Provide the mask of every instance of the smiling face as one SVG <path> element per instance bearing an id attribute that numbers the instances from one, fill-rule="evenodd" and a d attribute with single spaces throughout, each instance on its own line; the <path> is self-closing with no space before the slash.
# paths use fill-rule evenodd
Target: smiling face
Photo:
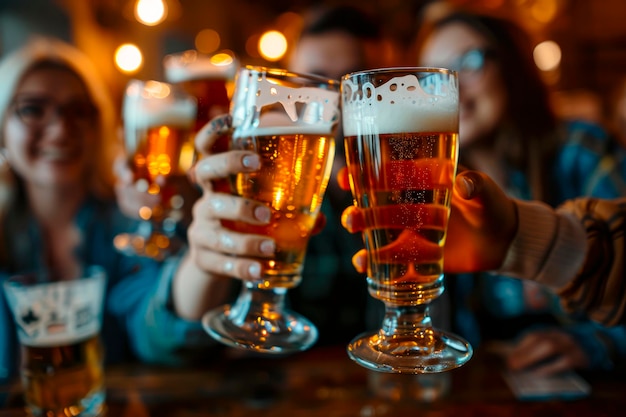
<path id="1" fill-rule="evenodd" d="M 489 140 L 504 118 L 507 110 L 508 96 L 499 70 L 499 66 L 487 41 L 483 36 L 464 23 L 458 22 L 453 22 L 436 29 L 429 37 L 421 51 L 419 58 L 419 65 L 451 68 L 459 71 L 460 105 L 460 145 L 465 147 Z"/>
<path id="2" fill-rule="evenodd" d="M 12 103 L 8 108 L 3 129 L 4 144 L 6 155 L 17 174 L 31 187 L 63 188 L 81 186 L 87 182 L 89 168 L 92 164 L 98 129 L 96 113 L 83 82 L 75 73 L 63 67 L 46 65 L 37 67 L 26 73 L 15 91 Z"/>

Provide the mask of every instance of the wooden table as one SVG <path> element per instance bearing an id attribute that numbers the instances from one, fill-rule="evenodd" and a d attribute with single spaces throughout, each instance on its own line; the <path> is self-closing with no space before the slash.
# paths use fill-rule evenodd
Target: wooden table
<path id="1" fill-rule="evenodd" d="M 406 416 L 435 417 L 481 417 L 500 416 L 504 417 L 615 416 L 626 416 L 626 375 L 617 373 L 582 374 L 592 387 L 591 395 L 583 399 L 572 400 L 520 401 L 515 398 L 503 378 L 499 359 L 480 349 L 468 364 L 456 370 L 446 373 L 442 382 L 449 385 L 444 397 L 430 401 L 419 401 L 409 398 L 392 399 L 401 396 L 398 391 L 391 390 L 385 395 L 376 395 L 371 389 L 373 378 L 390 374 L 373 374 L 349 360 L 343 347 L 330 348 L 314 348 L 310 351 L 286 357 L 227 357 L 213 360 L 209 367 L 175 369 L 137 364 L 111 367 L 107 372 L 107 394 L 108 416 L 121 417 L 199 417 L 203 416 L 342 417 Z M 0 417 L 25 416 L 18 382 L 0 387 L 0 399 L 4 399 Z M 393 375 L 393 380 L 408 377 Z"/>

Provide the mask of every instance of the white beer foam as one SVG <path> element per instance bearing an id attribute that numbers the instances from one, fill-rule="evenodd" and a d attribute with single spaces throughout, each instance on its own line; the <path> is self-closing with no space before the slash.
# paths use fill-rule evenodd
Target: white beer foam
<path id="1" fill-rule="evenodd" d="M 265 134 L 331 134 L 334 130 L 339 119 L 339 92 L 335 90 L 316 87 L 292 87 L 276 82 L 265 74 L 254 69 L 245 69 L 240 72 L 232 105 L 233 124 L 236 137 L 249 136 L 259 136 L 261 130 Z"/>
<path id="2" fill-rule="evenodd" d="M 192 101 L 175 101 L 165 98 L 161 99 L 155 98 L 149 99 L 136 97 L 138 98 L 131 98 L 124 104 L 124 122 L 125 126 L 131 129 L 144 129 L 155 126 L 190 127 L 195 123 L 196 111 L 196 104 Z"/>
<path id="3" fill-rule="evenodd" d="M 100 330 L 102 321 L 103 299 L 106 282 L 106 273 L 101 268 L 95 268 L 96 274 L 86 279 L 81 279 L 70 281 L 61 281 L 29 287 L 8 287 L 9 303 L 13 312 L 18 329 L 18 336 L 21 343 L 30 346 L 43 347 L 60 346 L 75 343 L 97 334 Z"/>
<path id="4" fill-rule="evenodd" d="M 227 59 L 215 59 L 215 56 L 201 54 L 194 50 L 190 50 L 177 54 L 171 54 L 166 56 L 163 61 L 166 82 L 177 83 L 197 79 L 219 79 L 232 80 L 235 76 L 237 70 L 239 66 L 238 62 L 235 58 Z"/>
<path id="5" fill-rule="evenodd" d="M 458 112 L 458 89 L 452 80 L 448 83 L 443 83 L 446 91 L 444 95 L 427 93 L 420 85 L 415 75 L 407 75 L 394 78 L 377 88 L 371 83 L 364 83 L 360 92 L 355 82 L 349 79 L 343 81 L 343 106 L 342 113 L 344 136 L 354 136 L 364 134 L 387 134 L 407 132 L 458 132 L 459 121 Z"/>

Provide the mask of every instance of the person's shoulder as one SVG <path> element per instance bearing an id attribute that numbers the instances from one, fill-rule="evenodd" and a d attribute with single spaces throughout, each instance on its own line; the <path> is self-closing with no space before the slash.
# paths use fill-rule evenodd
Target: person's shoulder
<path id="1" fill-rule="evenodd" d="M 592 121 L 580 119 L 571 119 L 562 122 L 562 143 L 564 148 L 575 149 L 583 149 L 598 154 L 603 154 L 607 152 L 612 142 L 610 135 L 606 127 L 599 123 Z"/>

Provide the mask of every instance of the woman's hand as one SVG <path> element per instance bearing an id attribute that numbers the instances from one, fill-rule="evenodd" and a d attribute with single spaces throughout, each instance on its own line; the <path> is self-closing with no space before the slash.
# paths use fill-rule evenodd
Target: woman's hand
<path id="1" fill-rule="evenodd" d="M 258 170 L 261 164 L 259 155 L 253 152 L 236 150 L 215 153 L 213 149 L 216 142 L 230 127 L 230 116 L 224 115 L 214 119 L 196 134 L 196 149 L 204 156 L 196 165 L 194 171 L 194 180 L 202 187 L 203 195 L 195 204 L 193 210 L 193 220 L 188 231 L 191 254 L 195 263 L 205 272 L 243 279 L 258 279 L 261 275 L 261 265 L 256 258 L 269 258 L 275 253 L 275 242 L 266 236 L 236 232 L 224 226 L 222 221 L 241 221 L 255 226 L 269 223 L 271 213 L 269 207 L 263 203 L 231 195 L 221 182 L 230 176 L 242 172 L 252 172 Z"/>
<path id="2" fill-rule="evenodd" d="M 269 237 L 232 231 L 223 225 L 223 221 L 239 221 L 255 225 L 268 224 L 270 217 L 270 209 L 265 204 L 231 195 L 228 185 L 227 178 L 240 172 L 251 172 L 260 168 L 260 158 L 256 153 L 247 151 L 226 151 L 219 141 L 230 130 L 230 117 L 226 114 L 213 119 L 196 134 L 196 150 L 202 157 L 196 164 L 189 176 L 202 188 L 202 196 L 194 203 L 192 221 L 187 231 L 189 250 L 180 264 L 172 285 L 174 307 L 177 314 L 181 317 L 192 320 L 199 320 L 204 313 L 225 303 L 230 292 L 232 282 L 229 278 L 248 280 L 259 278 L 262 271 L 259 259 L 273 256 L 275 249 L 275 242 Z"/>
<path id="3" fill-rule="evenodd" d="M 514 345 L 505 358 L 508 368 L 515 371 L 529 369 L 539 375 L 551 375 L 570 370 L 587 368 L 589 363 L 584 351 L 572 335 L 559 329 L 545 329 L 530 332 L 525 335 Z"/>
<path id="4" fill-rule="evenodd" d="M 497 269 L 503 262 L 517 229 L 517 216 L 514 203 L 487 175 L 476 171 L 463 171 L 458 174 L 455 180 L 452 197 L 451 211 L 444 253 L 444 270 L 448 273 L 472 272 Z M 363 210 L 353 206 L 343 211 L 342 224 L 351 233 L 362 232 L 365 228 Z M 366 272 L 367 252 L 363 249 L 355 254 L 352 261 L 358 272 Z M 339 172 L 338 181 L 342 188 L 349 189 L 347 168 Z"/>

